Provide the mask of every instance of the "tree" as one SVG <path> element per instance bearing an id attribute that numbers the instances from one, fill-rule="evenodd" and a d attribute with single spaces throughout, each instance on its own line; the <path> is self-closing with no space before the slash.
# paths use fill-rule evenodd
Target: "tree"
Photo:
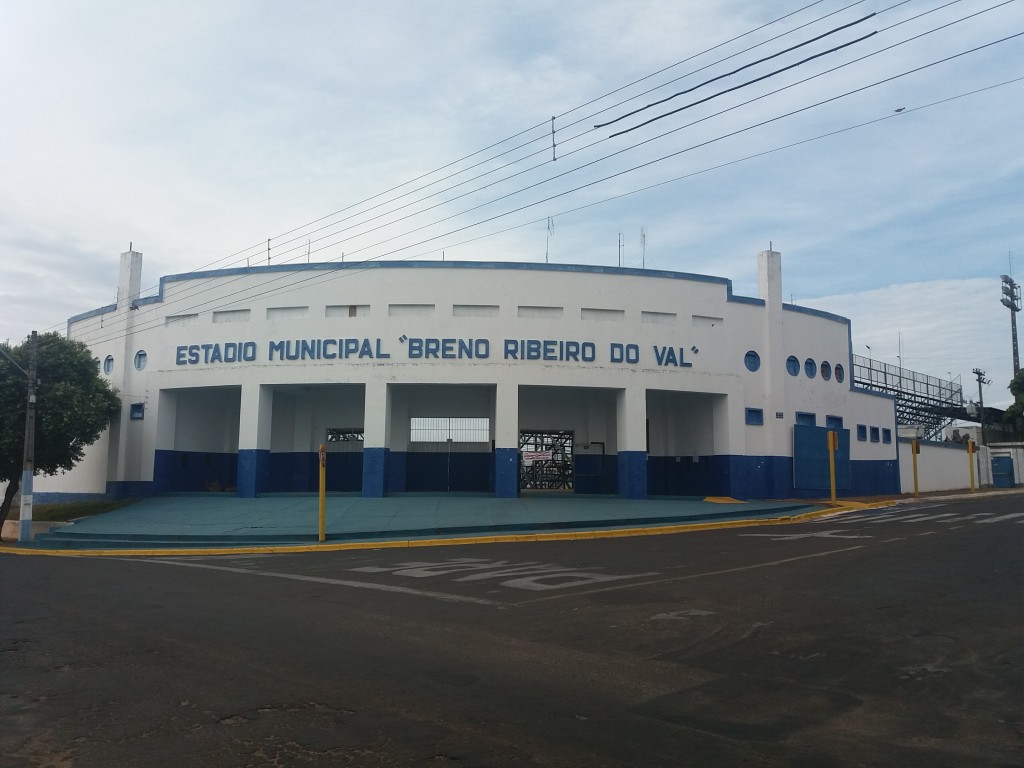
<path id="1" fill-rule="evenodd" d="M 70 470 L 83 458 L 85 447 L 96 441 L 120 409 L 120 401 L 115 390 L 99 374 L 96 360 L 84 342 L 66 339 L 55 332 L 38 336 L 35 441 L 35 473 L 51 475 Z M 8 484 L 0 509 L 0 524 L 6 519 L 21 483 L 27 398 L 27 377 L 11 360 L 27 372 L 29 365 L 29 343 L 13 347 L 2 345 L 2 349 L 11 359 L 0 353 L 0 481 Z"/>
<path id="2" fill-rule="evenodd" d="M 1024 368 L 1015 374 L 1008 387 L 1015 398 L 1015 402 L 1005 411 L 1004 420 L 1014 425 L 1018 425 L 1024 418 Z"/>

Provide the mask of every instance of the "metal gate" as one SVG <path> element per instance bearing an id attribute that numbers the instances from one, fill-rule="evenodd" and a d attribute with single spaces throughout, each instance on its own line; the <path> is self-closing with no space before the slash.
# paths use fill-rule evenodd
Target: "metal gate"
<path id="1" fill-rule="evenodd" d="M 520 488 L 526 490 L 573 490 L 574 484 L 573 447 L 574 435 L 573 431 L 521 431 L 520 436 Z"/>

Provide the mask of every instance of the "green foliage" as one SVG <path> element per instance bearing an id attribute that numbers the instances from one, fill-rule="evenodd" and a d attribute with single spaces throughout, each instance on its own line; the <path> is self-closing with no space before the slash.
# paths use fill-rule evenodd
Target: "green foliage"
<path id="1" fill-rule="evenodd" d="M 83 342 L 66 339 L 55 332 L 38 336 L 35 447 L 35 472 L 50 475 L 69 470 L 83 458 L 85 448 L 97 439 L 120 409 L 120 401 L 115 390 L 99 376 L 96 360 Z M 27 387 L 26 376 L 5 357 L 0 354 L 0 482 L 11 481 L 19 482 L 22 470 Z M 12 348 L 4 345 L 4 351 L 27 371 L 29 366 L 29 341 Z"/>
<path id="2" fill-rule="evenodd" d="M 1024 368 L 1014 376 L 1008 387 L 1015 398 L 1015 403 L 1008 408 L 1005 413 L 1004 419 L 1012 423 L 1020 419 L 1024 418 Z"/>

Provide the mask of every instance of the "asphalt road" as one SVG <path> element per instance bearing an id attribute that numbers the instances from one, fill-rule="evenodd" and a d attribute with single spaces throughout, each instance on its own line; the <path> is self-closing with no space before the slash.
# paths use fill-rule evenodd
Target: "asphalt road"
<path id="1" fill-rule="evenodd" d="M 783 766 L 825 768 L 844 766 L 1020 766 L 1024 759 L 1024 499 L 1020 495 L 965 502 L 932 502 L 799 524 L 623 539 L 287 555 L 113 559 L 0 556 L 0 766 L 156 766 Z"/>

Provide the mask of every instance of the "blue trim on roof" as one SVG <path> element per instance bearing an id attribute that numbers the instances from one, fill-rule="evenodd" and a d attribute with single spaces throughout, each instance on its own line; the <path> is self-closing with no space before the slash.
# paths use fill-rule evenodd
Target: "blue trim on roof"
<path id="1" fill-rule="evenodd" d="M 850 319 L 825 311 L 797 305 L 793 304 L 787 304 L 783 303 L 782 307 L 784 311 L 790 311 L 809 315 L 850 325 Z"/>
<path id="2" fill-rule="evenodd" d="M 116 303 L 82 313 L 70 317 L 67 322 L 67 335 L 70 335 L 72 324 L 80 321 L 115 311 L 117 307 Z"/>
<path id="3" fill-rule="evenodd" d="M 596 274 L 672 279 L 721 285 L 726 289 L 727 301 L 762 306 L 766 303 L 761 298 L 738 296 L 733 293 L 732 282 L 729 278 L 674 271 L 588 265 L 514 262 L 446 261 L 365 261 L 341 263 L 330 262 L 303 264 L 284 264 L 264 266 L 242 267 L 172 274 L 161 277 L 158 294 L 136 303 L 151 303 L 163 300 L 165 283 L 211 278 L 291 272 L 384 269 L 463 269 L 508 270 Z"/>

